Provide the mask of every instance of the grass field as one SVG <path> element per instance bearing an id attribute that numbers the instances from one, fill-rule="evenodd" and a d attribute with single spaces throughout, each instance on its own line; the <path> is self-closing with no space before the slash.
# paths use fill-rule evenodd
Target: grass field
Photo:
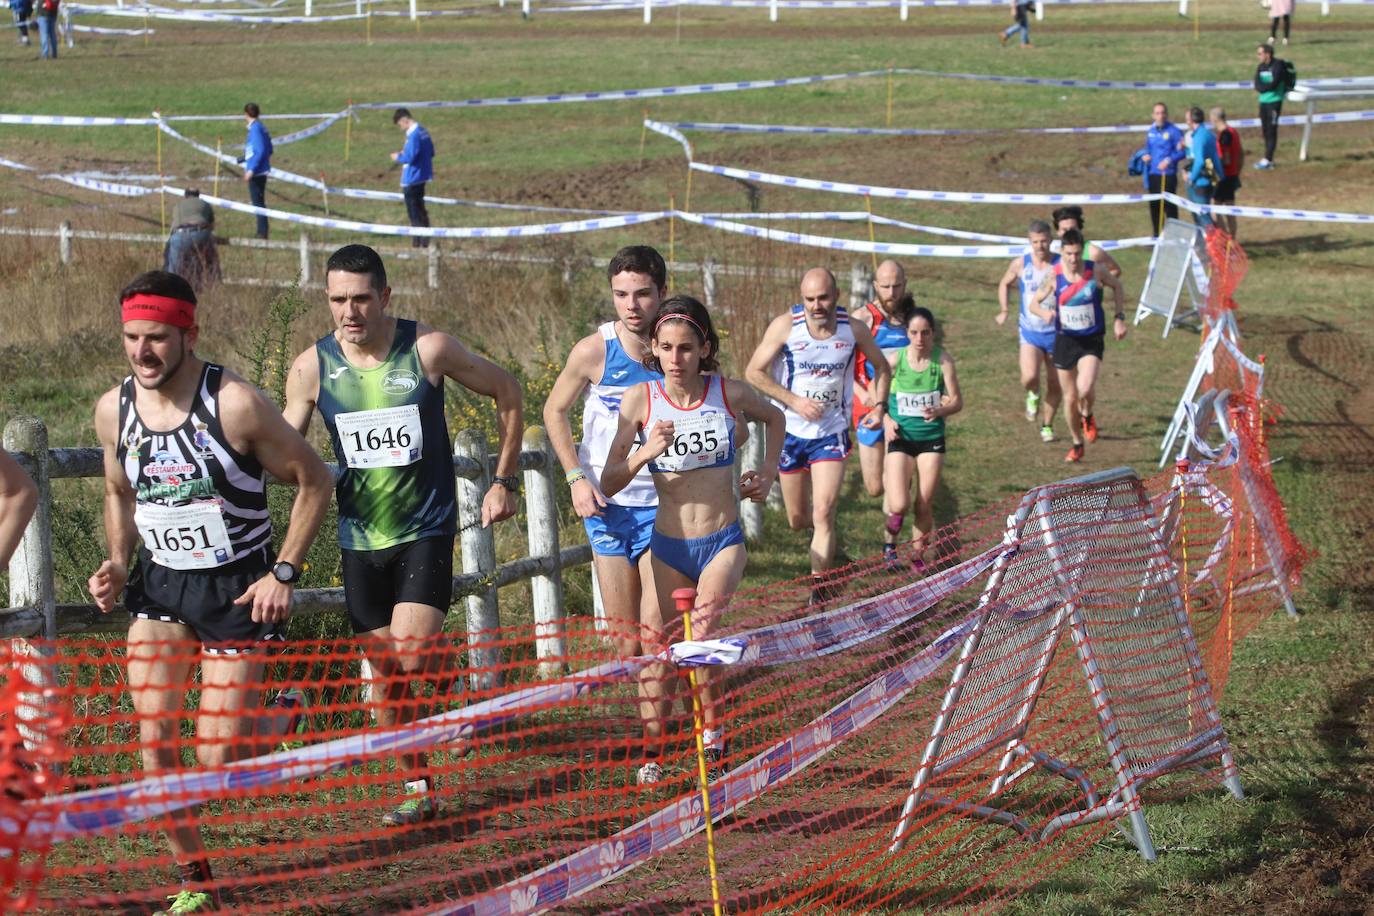
<path id="1" fill-rule="evenodd" d="M 1374 237 L 1368 227 L 1251 221 L 1240 229 L 1252 266 L 1238 297 L 1247 353 L 1268 355 L 1270 394 L 1284 411 L 1272 441 L 1278 481 L 1297 532 L 1318 552 L 1299 595 L 1302 620 L 1273 619 L 1240 647 L 1222 708 L 1250 798 L 1239 805 L 1215 793 L 1163 804 L 1150 812 L 1162 859 L 1146 866 L 1121 842 L 1101 844 L 1020 899 L 1024 912 L 1362 912 L 1374 891 L 1374 684 L 1369 466 L 1374 453 L 1374 333 L 1369 323 Z M 1055 8 L 1033 28 L 1034 50 L 998 49 L 1005 11 L 915 9 L 905 25 L 892 12 L 785 12 L 773 26 L 761 10 L 658 12 L 648 28 L 636 12 L 423 21 L 378 20 L 370 48 L 359 24 L 264 27 L 159 23 L 151 41 L 86 37 L 56 62 L 36 62 L 36 50 L 0 45 L 0 110 L 76 115 L 233 114 L 252 99 L 268 113 L 336 111 L 347 104 L 644 87 L 913 66 L 934 70 L 1094 79 L 1248 80 L 1268 21 L 1253 2 L 1210 0 L 1202 8 L 1200 41 L 1169 5 Z M 686 167 L 678 145 L 650 134 L 640 158 L 642 101 L 419 112 L 440 150 L 431 194 L 558 206 L 654 210 L 686 195 Z M 0 293 L 9 304 L 8 334 L 0 343 L 0 420 L 25 411 L 47 419 L 55 445 L 93 445 L 88 413 L 98 393 L 122 376 L 112 299 L 123 282 L 158 259 L 154 249 L 78 243 L 74 264 L 60 267 L 52 241 L 0 241 Z M 1120 193 L 1139 189 L 1124 167 L 1140 137 L 816 138 L 692 134 L 698 160 L 809 177 L 948 190 Z M 951 453 L 936 515 L 943 522 L 1065 473 L 1062 442 L 1043 447 L 1021 419 L 1012 330 L 992 324 L 1001 261 L 907 261 L 914 293 L 943 319 L 969 405 L 951 424 Z M 632 240 L 669 248 L 667 223 L 641 229 L 521 243 L 464 243 L 461 250 L 549 254 L 574 269 L 446 264 L 440 291 L 398 302 L 399 312 L 417 314 L 523 369 L 534 423 L 541 390 L 569 344 L 607 312 L 603 277 L 584 263 Z M 991 128 L 1144 123 L 1156 93 L 1022 87 L 905 76 L 892 81 L 893 126 Z M 1189 369 L 1198 338 L 1148 323 L 1108 350 L 1099 413 L 1105 431 L 1087 466 L 1153 468 L 1157 441 Z M 1239 203 L 1374 212 L 1374 140 L 1367 124 L 1316 128 L 1312 161 L 1296 163 L 1298 128 L 1283 129 L 1277 170 L 1246 173 Z M 889 83 L 882 78 L 647 102 L 657 119 L 885 126 Z M 0 127 L 0 156 L 52 171 L 156 171 L 154 129 Z M 0 225 L 158 231 L 159 200 L 109 197 L 0 171 Z M 275 165 L 337 184 L 391 190 L 398 180 L 385 155 L 401 143 L 387 111 L 367 111 L 353 128 L 346 162 L 342 125 L 277 153 Z M 1303 3 L 1288 51 L 1303 77 L 1368 75 L 1374 10 L 1339 6 L 1328 20 Z M 206 295 L 202 352 L 243 369 L 253 333 L 270 328 L 268 289 L 229 286 Z M 727 360 L 740 367 L 769 315 L 793 300 L 795 281 L 758 274 L 721 281 Z M 845 275 L 854 258 L 677 227 L 675 257 L 800 270 L 820 262 Z M 67 484 L 59 494 L 67 527 L 59 543 L 63 598 L 74 601 L 95 552 L 98 511 L 90 484 Z M 875 212 L 920 223 L 1007 234 L 1020 232 L 1037 208 L 874 202 Z M 803 573 L 800 537 L 770 515 L 766 542 L 751 553 L 750 585 Z M 878 549 L 878 511 L 851 474 L 841 519 L 847 551 L 857 557 Z M 761 210 L 863 209 L 859 199 L 765 187 L 756 203 Z M 1090 209 L 1090 239 L 1140 235 L 1148 224 L 1141 205 Z M 692 209 L 749 210 L 751 198 L 737 182 L 695 175 Z M 290 257 L 229 248 L 224 257 L 235 277 L 286 277 Z M 1224 103 L 1233 117 L 1254 117 L 1253 92 L 1164 93 L 1173 110 Z M 213 163 L 168 139 L 163 142 L 164 172 L 208 187 Z M 534 221 L 524 214 L 434 206 L 435 224 L 475 226 Z M 268 187 L 271 204 L 302 213 L 323 213 L 319 194 L 277 182 Z M 331 199 L 334 215 L 402 222 L 401 206 Z M 328 329 L 321 296 L 307 289 L 311 311 L 290 330 L 293 349 Z M 180 125 L 201 142 L 241 142 L 240 122 Z M 1127 298 L 1138 294 L 1148 256 L 1123 254 Z M 862 239 L 864 225 L 787 224 L 800 230 Z M 249 217 L 224 213 L 223 234 L 251 235 Z M 586 582 L 572 576 L 574 609 L 586 611 Z M 226 196 L 247 200 L 243 186 L 225 173 Z M 510 589 L 505 606 L 518 620 L 522 590 Z M 520 537 L 504 532 L 502 554 L 519 553 Z M 1242 133 L 1251 159 L 1257 158 L 1258 131 Z M 879 226 L 879 240 L 914 240 Z M 275 135 L 306 125 L 271 123 Z M 311 230 L 312 239 L 353 240 Z"/>

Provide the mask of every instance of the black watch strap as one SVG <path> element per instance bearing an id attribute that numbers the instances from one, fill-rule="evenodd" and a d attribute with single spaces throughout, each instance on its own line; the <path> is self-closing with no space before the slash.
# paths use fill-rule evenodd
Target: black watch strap
<path id="1" fill-rule="evenodd" d="M 518 493 L 520 489 L 520 482 L 518 476 L 493 476 L 493 483 L 498 484 L 505 488 L 512 493 Z"/>
<path id="2" fill-rule="evenodd" d="M 287 561 L 279 561 L 273 565 L 271 570 L 273 577 L 278 581 L 284 584 L 293 584 L 301 578 L 302 571 L 299 567 Z"/>

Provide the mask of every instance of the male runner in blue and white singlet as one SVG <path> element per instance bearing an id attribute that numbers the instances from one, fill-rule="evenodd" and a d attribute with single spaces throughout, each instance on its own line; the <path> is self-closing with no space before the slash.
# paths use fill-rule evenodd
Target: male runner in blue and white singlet
<path id="1" fill-rule="evenodd" d="M 1008 316 L 1010 291 L 1013 284 L 1018 285 L 1020 302 L 1018 321 L 1020 378 L 1026 392 L 1025 415 L 1028 421 L 1040 420 L 1040 436 L 1044 442 L 1053 442 L 1053 418 L 1062 400 L 1063 394 L 1052 360 L 1055 337 L 1054 323 L 1030 311 L 1030 304 L 1060 259 L 1050 251 L 1052 230 L 1048 223 L 1034 219 L 1028 229 L 1029 252 L 1013 258 L 999 283 L 998 292 L 1000 308 L 995 320 L 1001 326 Z M 1044 396 L 1040 395 L 1040 374 L 1043 365 L 1046 378 Z"/>
<path id="2" fill-rule="evenodd" d="M 814 527 L 810 548 L 813 603 L 822 599 L 824 574 L 835 565 L 836 545 L 835 521 L 845 462 L 851 447 L 849 432 L 856 352 L 862 352 L 876 371 L 871 387 L 874 405 L 862 424 L 881 429 L 889 394 L 891 367 L 864 323 L 850 323 L 847 311 L 839 306 L 835 276 L 826 268 L 813 268 L 805 273 L 801 285 L 801 302 L 773 319 L 747 367 L 746 377 L 759 391 L 783 406 L 787 431 L 779 467 L 782 489 L 790 526 L 795 530 Z"/>
<path id="3" fill-rule="evenodd" d="M 610 635 L 620 657 L 631 657 L 657 649 L 664 626 L 655 592 L 649 548 L 659 501 L 648 468 L 642 470 L 622 489 L 609 499 L 601 490 L 601 477 L 618 425 L 621 398 L 628 389 L 663 377 L 642 364 L 649 351 L 649 337 L 667 285 L 666 265 L 660 254 L 650 246 L 627 246 L 614 255 L 607 270 L 616 317 L 575 344 L 544 405 L 544 422 L 553 448 L 565 471 L 574 507 L 586 527 Z M 640 712 L 646 739 L 646 759 L 638 774 L 640 783 L 654 784 L 662 773 L 657 762 L 667 710 L 662 671 L 646 668 L 640 679 Z M 579 398 L 583 399 L 582 447 L 575 446 L 568 414 Z"/>

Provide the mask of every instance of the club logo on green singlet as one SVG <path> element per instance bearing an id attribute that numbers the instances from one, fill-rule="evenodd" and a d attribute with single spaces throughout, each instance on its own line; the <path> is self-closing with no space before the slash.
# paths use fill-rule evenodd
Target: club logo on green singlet
<path id="1" fill-rule="evenodd" d="M 382 390 L 388 393 L 397 394 L 406 394 L 416 389 L 419 384 L 419 378 L 414 372 L 403 368 L 393 370 L 387 373 L 381 383 Z"/>

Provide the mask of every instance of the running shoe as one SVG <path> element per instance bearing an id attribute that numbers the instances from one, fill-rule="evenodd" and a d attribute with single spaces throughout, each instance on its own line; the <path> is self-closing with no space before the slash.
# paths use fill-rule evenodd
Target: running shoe
<path id="1" fill-rule="evenodd" d="M 1006 47 L 1008 40 L 1008 35 L 1004 32 L 999 32 L 999 40 L 1002 47 Z"/>
<path id="2" fill-rule="evenodd" d="M 725 775 L 728 768 L 725 762 L 725 758 L 728 754 L 728 742 L 725 748 L 717 747 L 707 747 L 704 751 L 707 773 L 707 784 L 713 784 Z"/>
<path id="3" fill-rule="evenodd" d="M 1027 392 L 1025 400 L 1025 417 L 1028 422 L 1033 422 L 1037 416 L 1040 404 L 1040 397 L 1038 393 L 1034 392 Z"/>
<path id="4" fill-rule="evenodd" d="M 429 791 L 411 792 L 409 797 L 394 809 L 383 816 L 382 821 L 385 826 L 396 827 L 413 825 L 432 820 L 437 816 L 437 807 Z"/>
<path id="5" fill-rule="evenodd" d="M 1067 463 L 1075 463 L 1079 462 L 1083 459 L 1085 452 L 1085 448 L 1083 444 L 1073 444 L 1071 448 L 1066 455 L 1064 461 Z"/>
<path id="6" fill-rule="evenodd" d="M 213 893 L 184 888 L 177 894 L 168 897 L 169 905 L 164 909 L 155 912 L 154 916 L 178 916 L 178 914 L 209 913 L 220 909 Z"/>
<path id="7" fill-rule="evenodd" d="M 270 705 L 271 710 L 284 718 L 285 726 L 281 733 L 286 736 L 304 733 L 307 729 L 307 697 L 303 690 L 295 687 L 279 692 Z"/>
<path id="8" fill-rule="evenodd" d="M 661 765 L 655 761 L 648 761 L 638 768 L 636 780 L 638 785 L 643 786 L 653 786 L 662 780 L 663 776 L 663 771 Z"/>
<path id="9" fill-rule="evenodd" d="M 1092 415 L 1083 416 L 1083 431 L 1086 442 L 1090 444 L 1096 442 L 1098 437 L 1098 428 L 1095 419 Z"/>
<path id="10" fill-rule="evenodd" d="M 1044 425 L 1040 427 L 1039 434 L 1042 442 L 1047 443 L 1053 442 L 1055 438 L 1053 428 L 1051 425 Z"/>
<path id="11" fill-rule="evenodd" d="M 1273 163 L 1266 158 L 1263 158 L 1254 165 L 1255 170 L 1266 170 L 1273 167 Z"/>
<path id="12" fill-rule="evenodd" d="M 887 570 L 894 572 L 898 572 L 902 571 L 902 564 L 895 544 L 885 544 L 883 546 L 883 559 Z"/>
<path id="13" fill-rule="evenodd" d="M 1266 39 L 1266 44 L 1273 46 L 1275 42 L 1275 37 L 1272 35 Z"/>

